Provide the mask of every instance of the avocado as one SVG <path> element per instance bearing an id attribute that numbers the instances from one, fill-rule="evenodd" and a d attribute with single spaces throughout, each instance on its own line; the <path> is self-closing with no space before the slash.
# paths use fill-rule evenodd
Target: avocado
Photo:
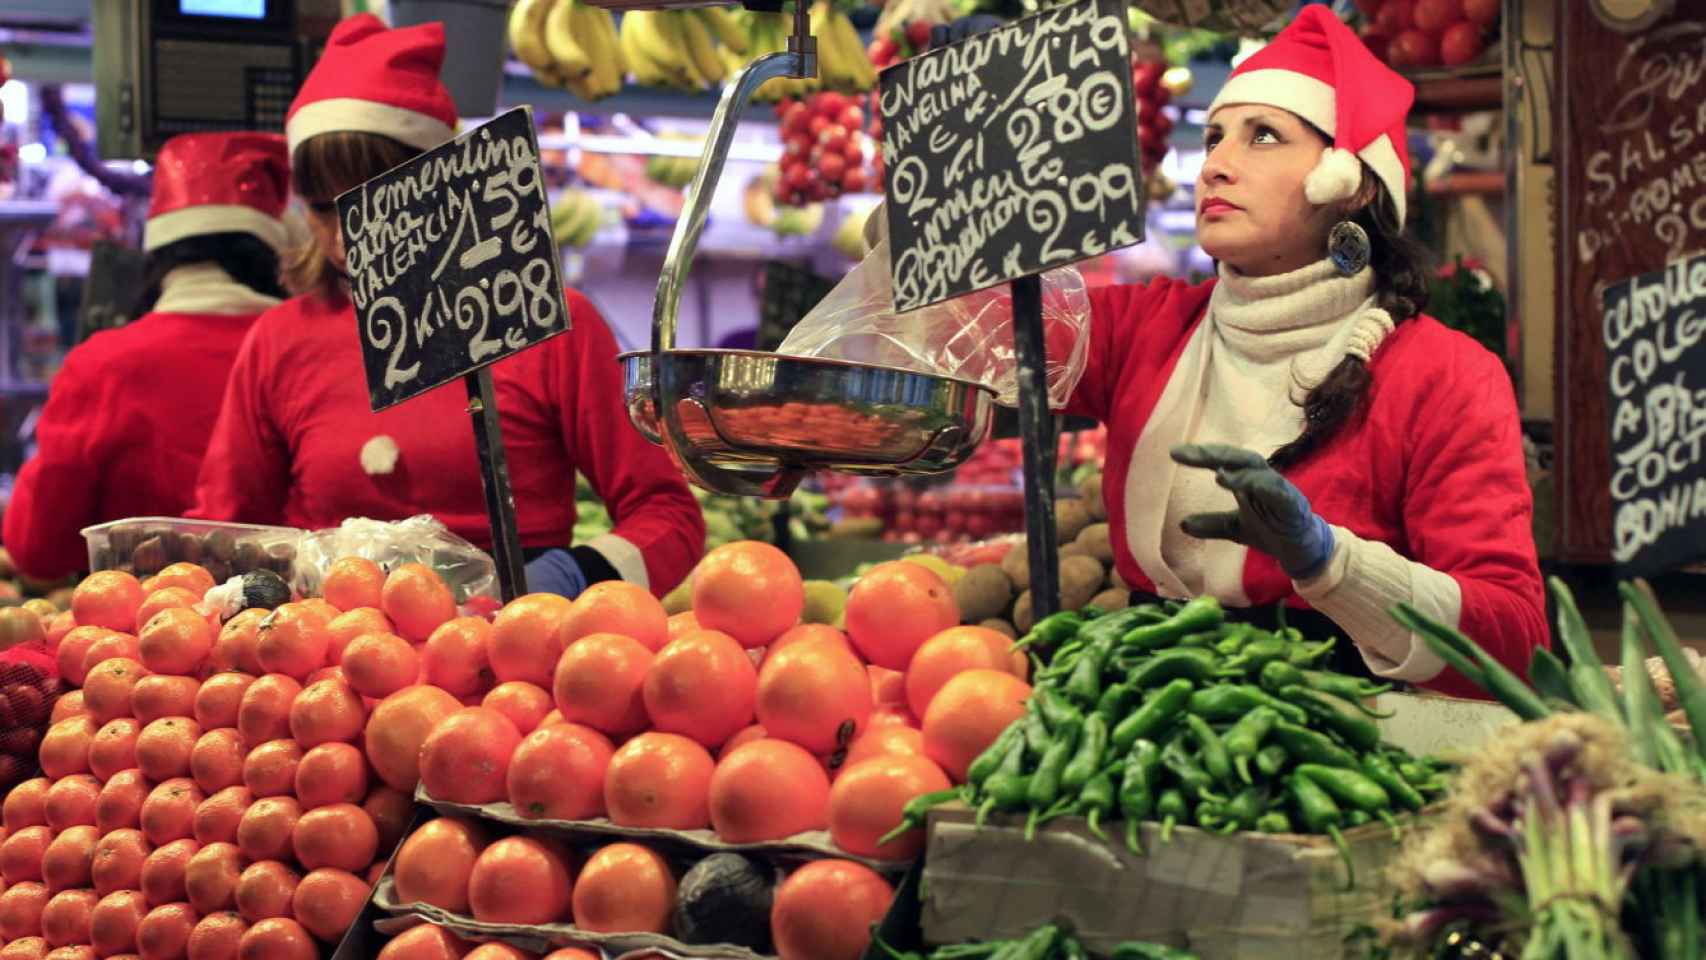
<path id="1" fill-rule="evenodd" d="M 731 944 L 745 947 L 761 954 L 771 954 L 770 916 L 773 898 L 774 876 L 772 871 L 757 861 L 736 853 L 723 852 L 710 855 L 690 868 L 680 881 L 673 916 L 673 926 L 676 938 L 687 944 Z"/>
<path id="2" fill-rule="evenodd" d="M 291 588 L 278 574 L 268 570 L 257 570 L 242 575 L 243 609 L 257 608 L 271 610 L 291 600 Z"/>

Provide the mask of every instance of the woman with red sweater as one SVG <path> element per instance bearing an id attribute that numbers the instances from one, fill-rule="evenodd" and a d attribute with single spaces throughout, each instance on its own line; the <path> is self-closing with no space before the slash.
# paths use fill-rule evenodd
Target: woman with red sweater
<path id="1" fill-rule="evenodd" d="M 321 529 L 355 516 L 389 521 L 429 512 L 459 535 L 488 548 L 491 538 L 464 388 L 453 382 L 376 414 L 371 411 L 334 201 L 337 195 L 451 138 L 458 117 L 438 74 L 445 54 L 442 24 L 391 29 L 364 13 L 340 22 L 286 116 L 292 180 L 309 209 L 312 241 L 290 264 L 292 286 L 305 292 L 259 317 L 237 359 L 198 485 L 196 516 Z M 701 511 L 668 455 L 639 436 L 627 419 L 614 337 L 597 311 L 581 294 L 566 292 L 572 330 L 490 366 L 531 590 L 574 596 L 592 582 L 619 578 L 663 594 L 685 577 L 702 553 L 704 528 Z M 575 517 L 574 474 L 582 470 L 616 522 L 612 533 L 570 548 Z"/>
<path id="2" fill-rule="evenodd" d="M 87 566 L 87 552 L 79 530 L 101 522 L 137 516 L 177 516 L 193 504 L 196 479 L 229 372 L 255 316 L 280 302 L 279 253 L 287 245 L 282 216 L 288 193 L 288 164 L 283 137 L 254 133 L 203 133 L 178 136 L 165 144 L 157 156 L 145 233 L 145 290 L 130 324 L 98 333 L 68 353 L 36 427 L 37 453 L 20 470 L 4 520 L 4 543 L 19 570 L 44 581 L 65 577 Z"/>

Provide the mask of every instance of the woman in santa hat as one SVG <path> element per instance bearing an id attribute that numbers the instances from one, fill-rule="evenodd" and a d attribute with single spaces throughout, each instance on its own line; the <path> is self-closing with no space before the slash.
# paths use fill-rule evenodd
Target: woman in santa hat
<path id="1" fill-rule="evenodd" d="M 1531 650 L 1548 642 L 1517 408 L 1511 381 L 1496 356 L 1424 314 L 1427 281 L 1413 242 L 1403 236 L 1409 167 L 1404 128 L 1414 88 L 1382 63 L 1323 5 L 1310 5 L 1272 42 L 1239 65 L 1210 106 L 1196 197 L 1199 241 L 1218 262 L 1218 279 L 1198 286 L 1172 280 L 1093 291 L 1093 344 L 1071 408 L 1109 424 L 1104 492 L 1119 573 L 1136 593 L 1178 597 L 1206 594 L 1270 617 L 1280 601 L 1327 617 L 1313 629 L 1350 637 L 1339 666 L 1461 693 L 1474 691 L 1387 613 L 1400 600 L 1477 639 L 1510 667 L 1525 670 Z"/>
<path id="2" fill-rule="evenodd" d="M 4 543 L 18 569 L 37 579 L 59 579 L 87 566 L 87 552 L 79 530 L 95 523 L 135 516 L 177 516 L 193 503 L 196 478 L 232 364 L 256 315 L 280 303 L 279 258 L 288 236 L 281 219 L 288 193 L 288 165 L 283 137 L 256 133 L 196 133 L 169 139 L 157 157 L 145 234 L 145 290 L 129 324 L 94 336 L 68 352 L 36 427 L 38 451 L 20 470 L 4 520 Z"/>
<path id="3" fill-rule="evenodd" d="M 446 47 L 441 23 L 389 30 L 369 13 L 342 20 L 286 115 L 294 191 L 308 204 L 311 241 L 289 264 L 292 286 L 303 293 L 260 317 L 237 359 L 198 485 L 196 516 L 322 529 L 354 516 L 391 521 L 430 512 L 454 532 L 484 547 L 492 541 L 463 386 L 451 383 L 379 413 L 371 412 L 335 203 L 337 195 L 451 138 L 458 116 L 439 74 Z M 639 435 L 627 420 L 614 338 L 597 310 L 578 292 L 565 291 L 572 330 L 490 366 L 531 590 L 575 596 L 591 582 L 621 578 L 663 594 L 684 578 L 703 551 L 704 522 L 698 505 L 666 454 Z M 570 548 L 575 519 L 574 473 L 583 471 L 615 521 L 613 532 Z"/>

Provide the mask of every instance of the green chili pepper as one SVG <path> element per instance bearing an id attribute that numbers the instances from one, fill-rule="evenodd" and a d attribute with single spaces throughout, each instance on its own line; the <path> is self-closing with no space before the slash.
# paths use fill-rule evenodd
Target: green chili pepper
<path id="1" fill-rule="evenodd" d="M 1277 636 L 1269 636 L 1247 644 L 1237 656 L 1228 661 L 1226 668 L 1256 675 L 1268 662 L 1284 659 L 1292 648 L 1291 644 Z"/>
<path id="2" fill-rule="evenodd" d="M 1379 727 L 1364 717 L 1350 715 L 1326 700 L 1325 696 L 1304 687 L 1288 687 L 1283 693 L 1290 701 L 1302 706 L 1321 727 L 1338 736 L 1355 749 L 1365 751 L 1372 750 L 1378 746 L 1380 741 Z"/>
<path id="3" fill-rule="evenodd" d="M 1195 647 L 1168 649 L 1157 653 L 1129 672 L 1127 682 L 1139 687 L 1157 686 L 1175 679 L 1184 678 L 1200 684 L 1221 677 L 1221 666 L 1218 656 L 1209 650 Z"/>
<path id="4" fill-rule="evenodd" d="M 1105 770 L 1096 772 L 1084 785 L 1079 794 L 1079 807 L 1086 815 L 1088 829 L 1097 837 L 1105 840 L 1106 836 L 1100 828 L 1100 821 L 1103 815 L 1114 810 L 1116 792 L 1113 775 Z"/>
<path id="5" fill-rule="evenodd" d="M 1373 821 L 1373 817 L 1369 812 L 1359 809 L 1351 809 L 1344 814 L 1347 828 L 1353 828 L 1365 825 Z"/>
<path id="6" fill-rule="evenodd" d="M 1231 758 L 1219 735 L 1201 717 L 1188 713 L 1185 718 L 1186 728 L 1197 743 L 1201 763 L 1209 774 L 1219 784 L 1227 784 L 1232 781 L 1233 771 Z"/>
<path id="7" fill-rule="evenodd" d="M 1294 832 L 1290 819 L 1282 810 L 1270 810 L 1257 818 L 1254 828 L 1256 832 L 1269 833 L 1290 833 Z"/>
<path id="8" fill-rule="evenodd" d="M 1349 849 L 1340 830 L 1345 821 L 1342 813 L 1332 797 L 1306 777 L 1294 776 L 1287 781 L 1287 787 L 1298 814 L 1308 832 L 1316 834 L 1325 834 L 1331 837 L 1343 860 L 1347 874 L 1345 889 L 1353 889 L 1355 884 L 1354 866 Z"/>
<path id="9" fill-rule="evenodd" d="M 1075 611 L 1060 611 L 1037 622 L 1015 646 L 1016 650 L 1034 646 L 1041 646 L 1045 648 L 1055 648 L 1072 639 L 1078 634 L 1084 621 L 1082 615 Z"/>
<path id="10" fill-rule="evenodd" d="M 1400 774 L 1406 781 L 1415 786 L 1433 782 L 1435 778 L 1434 773 L 1421 763 L 1416 761 L 1407 760 L 1398 762 L 1397 767 Z"/>
<path id="11" fill-rule="evenodd" d="M 1252 782 L 1248 764 L 1257 754 L 1264 740 L 1280 720 L 1278 712 L 1267 706 L 1259 706 L 1248 713 L 1228 730 L 1222 740 L 1238 772 L 1240 779 L 1247 784 Z"/>
<path id="12" fill-rule="evenodd" d="M 1161 747 L 1152 740 L 1140 739 L 1132 747 L 1125 760 L 1119 793 L 1119 808 L 1127 826 L 1126 840 L 1128 848 L 1136 855 L 1144 855 L 1139 839 L 1139 822 L 1150 818 L 1156 804 L 1156 789 L 1161 762 Z"/>
<path id="13" fill-rule="evenodd" d="M 1021 940 L 1010 943 L 1007 947 L 993 955 L 996 960 L 1048 960 L 1052 955 L 1060 939 L 1060 930 L 1055 924 L 1046 924 L 1038 928 Z"/>
<path id="14" fill-rule="evenodd" d="M 1246 624 L 1239 624 L 1214 643 L 1214 650 L 1221 655 L 1230 657 L 1239 653 L 1245 645 L 1261 637 L 1261 632 Z"/>
<path id="15" fill-rule="evenodd" d="M 1226 815 L 1241 827 L 1247 829 L 1253 827 L 1258 819 L 1271 803 L 1270 791 L 1266 787 L 1248 786 L 1238 792 L 1225 807 Z"/>
<path id="16" fill-rule="evenodd" d="M 1271 735 L 1278 744 L 1283 747 L 1290 756 L 1301 763 L 1313 763 L 1327 766 L 1351 768 L 1356 766 L 1356 757 L 1324 735 L 1313 730 L 1282 721 L 1275 725 Z"/>
<path id="17" fill-rule="evenodd" d="M 1189 708 L 1191 712 L 1213 722 L 1234 722 L 1258 706 L 1270 706 L 1284 718 L 1298 724 L 1307 723 L 1309 714 L 1301 707 L 1281 700 L 1252 685 L 1244 684 L 1224 684 L 1197 690 L 1190 699 Z"/>
<path id="18" fill-rule="evenodd" d="M 1111 739 L 1115 751 L 1124 752 L 1138 739 L 1151 736 L 1165 729 L 1182 716 L 1187 705 L 1193 697 L 1194 684 L 1189 680 L 1181 678 L 1172 681 L 1149 697 L 1140 708 L 1124 717 L 1113 729 Z"/>
<path id="19" fill-rule="evenodd" d="M 1085 624 L 1079 635 L 1086 645 L 1092 645 L 1103 642 L 1115 645 L 1129 631 L 1151 621 L 1159 612 L 1153 608 L 1126 608 Z"/>
<path id="20" fill-rule="evenodd" d="M 1113 649 L 1113 640 L 1103 639 L 1094 642 L 1081 654 L 1065 686 L 1066 697 L 1081 704 L 1086 708 L 1093 707 L 1099 700 L 1102 690 L 1102 675 Z"/>
<path id="21" fill-rule="evenodd" d="M 1365 679 L 1348 675 L 1318 670 L 1301 670 L 1302 684 L 1318 691 L 1351 700 L 1360 700 L 1370 698 L 1392 690 L 1392 684 L 1376 684 Z"/>
<path id="22" fill-rule="evenodd" d="M 1402 830 L 1398 822 L 1391 812 L 1385 810 L 1375 811 L 1375 816 L 1389 827 L 1391 837 L 1394 845 L 1401 844 L 1403 839 Z"/>
<path id="23" fill-rule="evenodd" d="M 1072 716 L 1063 720 L 1058 729 L 1053 731 L 1053 740 L 1043 756 L 1028 785 L 1026 801 L 1032 812 L 1033 819 L 1054 804 L 1059 795 L 1063 770 L 1075 751 L 1083 721 L 1075 712 Z"/>
<path id="24" fill-rule="evenodd" d="M 1063 960 L 1091 960 L 1081 944 L 1074 938 L 1068 936 L 1063 939 L 1062 947 L 1065 956 Z"/>
<path id="25" fill-rule="evenodd" d="M 1337 638 L 1332 638 L 1314 645 L 1302 644 L 1293 644 L 1286 657 L 1291 664 L 1301 667 L 1309 667 L 1314 665 L 1331 653 L 1337 644 Z"/>
<path id="26" fill-rule="evenodd" d="M 1238 824 L 1227 815 L 1223 805 L 1212 801 L 1205 801 L 1197 805 L 1192 814 L 1197 827 L 1207 832 L 1224 835 L 1237 831 Z"/>
<path id="27" fill-rule="evenodd" d="M 1305 672 L 1285 660 L 1274 660 L 1264 665 L 1259 678 L 1260 686 L 1273 694 L 1289 686 L 1302 685 L 1305 681 Z"/>
<path id="28" fill-rule="evenodd" d="M 987 778 L 983 786 L 984 802 L 979 806 L 976 822 L 980 827 L 991 808 L 1012 812 L 1023 807 L 1028 793 L 1030 777 L 1024 773 L 1026 746 L 1022 739 L 1013 743 L 998 769 Z"/>
<path id="29" fill-rule="evenodd" d="M 1014 742 L 1023 739 L 1022 718 L 1010 724 L 967 768 L 966 783 L 974 788 L 980 787 L 986 778 L 999 768 L 1004 757 Z"/>
<path id="30" fill-rule="evenodd" d="M 1255 759 L 1257 770 L 1266 777 L 1273 778 L 1283 771 L 1290 761 L 1290 757 L 1283 746 L 1276 744 L 1269 744 L 1258 751 Z"/>
<path id="31" fill-rule="evenodd" d="M 1141 689 L 1129 683 L 1118 683 L 1110 686 L 1104 691 L 1097 704 L 1095 712 L 1104 717 L 1110 725 L 1116 724 L 1126 716 L 1141 695 Z"/>
<path id="32" fill-rule="evenodd" d="M 1200 960 L 1196 954 L 1164 945 L 1136 941 L 1118 944 L 1111 955 L 1111 960 Z"/>
<path id="33" fill-rule="evenodd" d="M 882 845 L 912 830 L 918 829 L 925 824 L 929 811 L 935 807 L 964 798 L 964 787 L 919 795 L 908 801 L 903 807 L 901 822 L 879 840 L 877 844 Z"/>
<path id="34" fill-rule="evenodd" d="M 1070 720 L 1082 721 L 1082 716 L 1078 709 L 1073 706 L 1058 692 L 1050 686 L 1044 685 L 1035 689 L 1030 700 L 1035 704 L 1051 738 Z"/>
<path id="35" fill-rule="evenodd" d="M 1179 638 L 1193 632 L 1211 629 L 1220 625 L 1225 618 L 1218 599 L 1206 595 L 1192 600 L 1163 622 L 1137 626 L 1124 633 L 1119 640 L 1121 646 L 1152 650 L 1170 646 Z"/>
<path id="36" fill-rule="evenodd" d="M 872 940 L 883 953 L 892 960 L 928 960 L 923 954 L 912 951 L 900 952 L 887 943 L 873 931 Z"/>
<path id="37" fill-rule="evenodd" d="M 1378 783 L 1354 769 L 1323 766 L 1305 762 L 1296 768 L 1296 776 L 1310 781 L 1324 790 L 1340 803 L 1372 813 L 1389 808 L 1391 803 L 1389 795 Z"/>
<path id="38" fill-rule="evenodd" d="M 1161 649 L 1200 649 L 1211 652 L 1215 652 L 1215 646 L 1222 638 L 1218 630 L 1192 632 L 1178 638 L 1168 647 Z"/>
<path id="39" fill-rule="evenodd" d="M 1083 721 L 1081 735 L 1075 752 L 1061 773 L 1061 786 L 1065 791 L 1077 793 L 1101 767 L 1108 740 L 1108 725 L 1105 717 L 1093 712 Z"/>
<path id="40" fill-rule="evenodd" d="M 1411 811 L 1421 810 L 1426 803 L 1421 794 L 1394 769 L 1390 762 L 1380 755 L 1370 753 L 1362 757 L 1360 768 L 1368 778 L 1383 787 L 1396 802 Z"/>
<path id="41" fill-rule="evenodd" d="M 927 960 L 983 960 L 990 957 L 1009 944 L 1012 941 L 993 941 L 982 943 L 968 943 L 951 945 L 939 948 L 933 952 Z"/>
<path id="42" fill-rule="evenodd" d="M 1163 747 L 1161 759 L 1163 765 L 1174 777 L 1187 796 L 1195 803 L 1205 799 L 1225 800 L 1214 788 L 1214 779 L 1187 750 L 1182 736 L 1176 736 Z"/>
<path id="43" fill-rule="evenodd" d="M 1155 813 L 1162 818 L 1160 837 L 1162 843 L 1170 843 L 1173 827 L 1189 815 L 1189 807 L 1182 791 L 1176 788 L 1166 788 L 1156 798 Z"/>

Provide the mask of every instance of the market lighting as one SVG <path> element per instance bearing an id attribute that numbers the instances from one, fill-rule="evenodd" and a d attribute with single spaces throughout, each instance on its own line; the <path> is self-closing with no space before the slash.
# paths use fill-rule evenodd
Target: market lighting
<path id="1" fill-rule="evenodd" d="M 44 162 L 47 158 L 48 153 L 44 144 L 38 142 L 21 145 L 18 149 L 18 158 L 21 163 L 30 164 L 38 164 Z"/>
<path id="2" fill-rule="evenodd" d="M 0 86 L 0 104 L 6 120 L 21 125 L 26 125 L 29 119 L 30 101 L 27 88 L 21 80 L 13 79 Z"/>

